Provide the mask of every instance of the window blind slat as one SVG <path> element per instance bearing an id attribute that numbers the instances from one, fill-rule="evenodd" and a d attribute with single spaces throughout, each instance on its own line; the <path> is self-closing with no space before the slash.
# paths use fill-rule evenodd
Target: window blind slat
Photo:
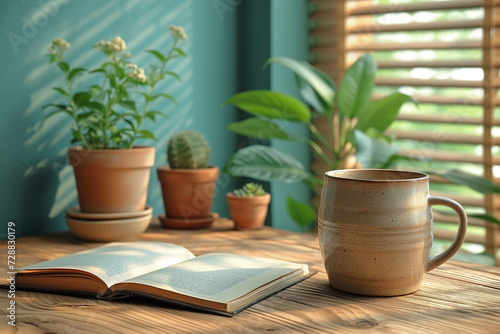
<path id="1" fill-rule="evenodd" d="M 354 5 L 349 7 L 346 11 L 348 15 L 372 15 L 382 13 L 394 13 L 437 10 L 475 8 L 483 6 L 483 0 L 455 0 L 453 1 L 435 1 L 407 3 L 402 3 L 387 5 L 369 6 L 361 4 L 358 7 L 355 2 Z"/>

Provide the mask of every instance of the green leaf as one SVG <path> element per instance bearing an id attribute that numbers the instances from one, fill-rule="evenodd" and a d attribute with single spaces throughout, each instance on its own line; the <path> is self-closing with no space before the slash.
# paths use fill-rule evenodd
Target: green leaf
<path id="1" fill-rule="evenodd" d="M 89 101 L 85 103 L 84 102 L 83 106 L 87 107 L 87 108 L 99 111 L 102 113 L 105 111 L 105 108 L 103 104 L 95 101 Z"/>
<path id="2" fill-rule="evenodd" d="M 68 63 L 64 62 L 60 61 L 62 62 L 58 62 L 58 65 L 60 69 L 64 72 L 65 72 L 69 71 L 70 67 L 70 65 Z"/>
<path id="3" fill-rule="evenodd" d="M 155 138 L 154 134 L 147 130 L 142 130 L 138 132 L 141 134 L 140 138 L 143 138 L 156 140 L 156 136 Z"/>
<path id="4" fill-rule="evenodd" d="M 281 93 L 265 90 L 252 90 L 237 94 L 226 100 L 225 104 L 231 104 L 256 116 L 261 116 L 278 119 L 284 119 L 290 121 L 298 121 L 306 123 L 309 123 L 311 118 L 311 112 L 304 104 L 297 99 L 289 95 Z"/>
<path id="5" fill-rule="evenodd" d="M 304 101 L 318 112 L 322 114 L 329 114 L 333 112 L 333 101 L 326 101 L 322 99 L 319 95 L 304 79 L 297 75 L 295 75 L 296 80 L 298 89 L 300 94 Z M 331 87 L 335 95 L 336 92 L 336 87 L 333 81 L 327 74 L 305 62 L 301 62 L 306 66 L 308 66 Z"/>
<path id="6" fill-rule="evenodd" d="M 68 95 L 70 94 L 63 89 L 58 87 L 52 87 L 52 89 L 57 91 L 61 94 L 66 96 L 70 96 Z"/>
<path id="7" fill-rule="evenodd" d="M 184 51 L 179 48 L 175 48 L 174 50 L 181 56 L 186 57 L 186 55 Z"/>
<path id="8" fill-rule="evenodd" d="M 47 108 L 52 107 L 62 110 L 66 110 L 68 107 L 68 105 L 60 104 L 56 104 L 53 103 L 45 105 L 42 107 L 43 110 Z"/>
<path id="9" fill-rule="evenodd" d="M 124 100 L 119 102 L 119 104 L 123 107 L 132 111 L 136 112 L 136 105 L 134 101 L 128 100 Z"/>
<path id="10" fill-rule="evenodd" d="M 70 80 L 71 81 L 74 76 L 81 72 L 86 71 L 86 69 L 84 68 L 76 68 L 72 70 L 71 70 L 69 74 L 68 75 L 68 80 Z"/>
<path id="11" fill-rule="evenodd" d="M 166 117 L 165 113 L 157 111 L 148 111 L 147 113 L 146 111 L 145 117 L 146 117 L 154 121 L 156 121 L 156 115 L 160 115 L 161 116 Z"/>
<path id="12" fill-rule="evenodd" d="M 365 168 L 379 168 L 387 163 L 395 153 L 399 151 L 398 147 L 389 143 L 384 138 L 372 138 L 365 133 L 359 130 L 355 130 L 354 134 L 356 143 L 356 157 L 359 163 Z"/>
<path id="13" fill-rule="evenodd" d="M 368 54 L 363 54 L 346 72 L 338 92 L 338 106 L 340 113 L 350 118 L 353 118 L 364 113 L 371 102 L 375 78 L 375 73 L 377 69 L 377 65 L 375 59 Z"/>
<path id="14" fill-rule="evenodd" d="M 127 118 L 123 118 L 123 122 L 124 120 L 130 127 L 132 129 L 135 131 L 135 124 L 128 119 Z"/>
<path id="15" fill-rule="evenodd" d="M 279 64 L 284 66 L 291 70 L 309 84 L 323 101 L 322 103 L 333 105 L 335 94 L 334 89 L 330 86 L 328 82 L 325 82 L 324 78 L 317 73 L 316 71 L 312 70 L 310 65 L 304 62 L 301 62 L 290 58 L 282 57 L 273 57 L 268 60 L 264 66 L 265 67 L 271 62 Z"/>
<path id="16" fill-rule="evenodd" d="M 63 112 L 71 116 L 71 114 L 68 110 L 64 109 L 60 109 L 56 110 L 50 113 L 46 116 L 44 118 L 42 121 L 44 121 L 50 117 L 52 117 L 52 116 L 61 112 Z"/>
<path id="17" fill-rule="evenodd" d="M 155 50 L 146 50 L 146 52 L 147 52 L 154 55 L 156 58 L 162 62 L 165 62 L 167 58 L 160 52 Z"/>
<path id="18" fill-rule="evenodd" d="M 396 119 L 400 109 L 404 102 L 411 101 L 417 102 L 407 95 L 402 93 L 394 93 L 381 99 L 370 105 L 370 107 L 362 114 L 358 116 L 358 121 L 354 129 L 365 131 L 371 127 L 376 129 L 382 132 L 386 130 L 392 123 Z"/>
<path id="19" fill-rule="evenodd" d="M 79 92 L 73 95 L 73 99 L 74 103 L 81 106 L 82 105 L 83 105 L 89 101 L 91 97 L 91 94 L 87 92 Z"/>
<path id="20" fill-rule="evenodd" d="M 295 183 L 309 178 L 310 174 L 300 162 L 292 156 L 268 146 L 258 145 L 254 145 L 245 147 L 234 153 L 225 166 L 224 171 L 232 176 L 243 176 L 265 181 L 279 181 L 289 183 Z"/>
<path id="21" fill-rule="evenodd" d="M 275 123 L 257 118 L 249 118 L 242 121 L 229 124 L 228 127 L 229 130 L 238 134 L 251 137 L 268 140 L 273 139 L 279 139 L 288 140 L 291 138 L 289 134 L 284 131 L 278 126 Z"/>
<path id="22" fill-rule="evenodd" d="M 177 102 L 175 99 L 175 98 L 168 94 L 162 93 L 150 96 L 150 95 L 144 92 L 142 94 L 147 102 L 150 102 L 155 100 L 160 97 L 164 97 L 169 99 L 175 103 L 177 104 Z"/>
<path id="23" fill-rule="evenodd" d="M 170 71 L 164 73 L 175 77 L 178 81 L 182 81 L 179 75 L 174 72 Z"/>
<path id="24" fill-rule="evenodd" d="M 442 177 L 452 182 L 457 184 L 464 185 L 478 192 L 487 194 L 490 193 L 500 193 L 500 188 L 496 185 L 490 181 L 482 177 L 478 176 L 455 169 L 451 170 L 443 173 L 434 171 L 425 171 L 425 173 L 430 174 L 437 175 Z"/>
<path id="25" fill-rule="evenodd" d="M 297 201 L 293 198 L 291 196 L 287 196 L 287 206 L 288 212 L 291 218 L 300 226 L 305 228 L 310 226 L 316 219 L 316 210 L 310 204 L 304 203 Z"/>
<path id="26" fill-rule="evenodd" d="M 467 213 L 468 218 L 469 217 L 472 217 L 482 219 L 489 222 L 495 223 L 499 225 L 500 225 L 500 220 L 499 220 L 493 216 L 486 214 L 475 214 Z"/>

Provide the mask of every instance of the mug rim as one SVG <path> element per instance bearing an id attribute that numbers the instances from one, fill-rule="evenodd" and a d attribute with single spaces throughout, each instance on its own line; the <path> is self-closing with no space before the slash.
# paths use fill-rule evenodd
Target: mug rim
<path id="1" fill-rule="evenodd" d="M 404 170 L 390 169 L 377 169 L 361 168 L 359 169 L 346 169 L 332 170 L 325 172 L 325 176 L 333 179 L 344 180 L 356 181 L 377 182 L 410 182 L 429 179 L 429 175 L 425 173 L 421 172 Z M 342 174 L 349 174 L 355 172 L 364 173 L 375 172 L 389 174 L 396 174 L 394 173 L 405 174 L 409 176 L 403 178 L 389 179 L 376 179 L 356 177 L 352 175 L 350 176 L 342 176 Z M 415 177 L 410 177 L 411 174 Z M 333 175 L 338 174 L 340 175 Z"/>

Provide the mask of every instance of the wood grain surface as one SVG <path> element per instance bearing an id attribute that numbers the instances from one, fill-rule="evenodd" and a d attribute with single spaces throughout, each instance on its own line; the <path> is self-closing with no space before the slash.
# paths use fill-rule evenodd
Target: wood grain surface
<path id="1" fill-rule="evenodd" d="M 0 321 L 0 333 L 191 333 L 195 334 L 222 333 L 462 333 L 500 333 L 500 268 L 468 263 L 450 261 L 426 275 L 421 290 L 413 294 L 399 297 L 367 297 L 348 294 L 337 291 L 329 286 L 323 265 L 316 237 L 310 234 L 302 234 L 267 228 L 255 231 L 236 231 L 232 229 L 232 222 L 221 218 L 211 229 L 184 231 L 162 229 L 155 220 L 140 240 L 161 241 L 183 245 L 197 255 L 213 252 L 227 252 L 281 259 L 309 264 L 310 268 L 319 271 L 316 275 L 254 305 L 231 318 L 186 310 L 167 304 L 139 298 L 105 301 L 90 298 L 25 291 L 16 291 L 16 327 L 9 326 L 6 314 L 9 301 L 6 290 L 0 290 L 0 305 L 3 315 Z M 103 244 L 79 241 L 68 232 L 16 239 L 16 268 L 69 254 Z M 7 240 L 0 243 L 2 275 L 7 279 Z"/>

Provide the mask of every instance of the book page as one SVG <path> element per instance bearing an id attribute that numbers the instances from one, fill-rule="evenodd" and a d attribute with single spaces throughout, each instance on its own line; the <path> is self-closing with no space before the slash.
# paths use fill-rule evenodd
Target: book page
<path id="1" fill-rule="evenodd" d="M 156 270 L 188 259 L 195 258 L 193 254 L 185 248 L 181 246 L 159 242 L 147 242 L 140 241 L 136 242 L 115 242 L 104 246 L 91 249 L 56 259 L 47 261 L 22 268 L 18 271 L 49 269 L 71 269 L 85 271 L 94 274 L 106 283 L 108 287 L 114 284 L 148 272 Z"/>
<path id="2" fill-rule="evenodd" d="M 258 287 L 297 270 L 307 271 L 307 265 L 271 259 L 229 254 L 208 254 L 162 269 L 128 280 L 125 284 L 134 283 L 147 285 L 194 297 L 222 303 L 226 303 L 248 293 Z"/>

